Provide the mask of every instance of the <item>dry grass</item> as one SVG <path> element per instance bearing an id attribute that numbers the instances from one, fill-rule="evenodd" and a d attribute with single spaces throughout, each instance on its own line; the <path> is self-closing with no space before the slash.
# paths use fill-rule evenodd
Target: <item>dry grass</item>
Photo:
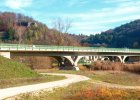
<path id="1" fill-rule="evenodd" d="M 124 85 L 129 86 L 140 86 L 140 75 L 132 73 L 127 72 L 115 71 L 98 71 L 96 72 L 94 71 L 92 76 L 89 77 L 92 78 L 94 80 L 99 80 L 105 82 L 116 84 Z"/>
<path id="2" fill-rule="evenodd" d="M 62 88 L 54 89 L 53 92 L 43 91 L 40 92 L 36 94 L 37 93 L 33 93 L 21 95 L 17 97 L 16 96 L 16 100 L 139 100 L 140 98 L 140 91 L 138 90 L 126 90 L 116 89 L 104 87 L 98 87 L 93 84 L 92 84 L 88 82 L 81 82 L 79 83 L 73 84 L 69 86 L 66 88 Z"/>
<path id="3" fill-rule="evenodd" d="M 46 82 L 55 81 L 65 79 L 65 77 L 64 76 L 60 76 L 46 75 L 41 75 L 43 76 L 28 78 L 19 78 L 5 79 L 0 80 L 0 89 L 3 88 L 13 87 L 15 86 L 18 87 L 16 86 L 21 86 L 25 85 L 34 84 Z"/>
<path id="4" fill-rule="evenodd" d="M 133 64 L 125 64 L 124 69 L 124 71 L 134 72 L 135 73 L 139 73 L 140 75 L 140 63 L 135 63 Z"/>
<path id="5" fill-rule="evenodd" d="M 79 69 L 82 71 L 88 71 L 89 69 L 88 70 L 87 66 L 82 65 L 78 65 Z"/>
<path id="6" fill-rule="evenodd" d="M 64 97 L 64 100 L 121 100 L 125 98 L 125 99 L 129 99 L 129 95 L 130 95 L 127 91 L 116 89 L 111 89 L 104 87 L 99 87 L 94 89 L 90 87 L 87 88 L 82 90 L 75 90 L 74 92 L 72 91 L 70 95 L 66 95 L 66 97 Z"/>
<path id="7" fill-rule="evenodd" d="M 123 64 L 118 62 L 114 63 L 107 61 L 97 61 L 99 62 L 95 62 L 91 65 L 91 69 L 94 70 L 117 70 L 118 71 L 123 70 L 123 66 L 122 68 Z"/>

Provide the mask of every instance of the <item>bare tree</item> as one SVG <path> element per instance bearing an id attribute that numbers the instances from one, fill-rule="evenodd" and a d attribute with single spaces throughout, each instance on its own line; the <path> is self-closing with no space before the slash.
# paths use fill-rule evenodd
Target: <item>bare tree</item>
<path id="1" fill-rule="evenodd" d="M 14 36 L 18 39 L 19 43 L 19 44 L 23 41 L 24 35 L 24 33 L 26 29 L 25 27 L 18 26 L 16 29 L 16 36 Z"/>
<path id="2" fill-rule="evenodd" d="M 70 28 L 72 27 L 71 22 L 72 22 L 69 18 L 63 19 L 59 17 L 55 19 L 54 19 L 52 23 L 53 29 L 54 29 L 62 33 L 67 33 Z"/>

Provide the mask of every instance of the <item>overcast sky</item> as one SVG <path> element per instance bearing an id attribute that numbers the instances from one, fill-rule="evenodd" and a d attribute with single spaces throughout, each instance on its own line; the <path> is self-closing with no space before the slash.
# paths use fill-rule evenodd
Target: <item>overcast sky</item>
<path id="1" fill-rule="evenodd" d="M 69 18 L 72 22 L 72 26 L 70 30 L 69 29 L 69 33 L 80 34 L 87 34 L 87 35 L 99 33 L 103 31 L 107 30 L 128 22 L 138 19 L 140 19 L 140 0 L 0 0 L 0 11 L 8 11 L 20 13 L 34 18 L 34 19 L 44 23 L 49 27 L 53 26 L 52 25 L 51 23 L 53 19 L 58 17 L 65 18 Z"/>

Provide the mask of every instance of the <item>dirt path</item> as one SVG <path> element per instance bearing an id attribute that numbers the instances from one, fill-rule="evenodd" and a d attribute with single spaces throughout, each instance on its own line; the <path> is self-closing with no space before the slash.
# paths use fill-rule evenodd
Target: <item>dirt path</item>
<path id="1" fill-rule="evenodd" d="M 90 78 L 80 75 L 64 74 L 58 74 L 52 73 L 54 74 L 48 73 L 46 74 L 53 75 L 66 76 L 64 77 L 68 78 L 63 80 L 50 82 L 37 84 L 31 85 L 29 85 L 17 87 L 8 88 L 4 89 L 0 89 L 0 99 L 2 99 L 17 95 L 22 93 L 26 93 L 34 91 L 42 90 L 46 89 L 50 90 L 54 88 L 67 86 L 68 85 L 72 83 L 74 83 L 87 80 Z"/>

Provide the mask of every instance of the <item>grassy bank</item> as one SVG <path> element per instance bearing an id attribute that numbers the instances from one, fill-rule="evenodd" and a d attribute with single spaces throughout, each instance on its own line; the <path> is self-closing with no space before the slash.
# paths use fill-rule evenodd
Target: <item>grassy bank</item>
<path id="1" fill-rule="evenodd" d="M 17 97 L 16 96 L 16 100 L 39 100 L 37 99 L 45 100 L 139 100 L 140 98 L 140 91 L 138 90 L 126 90 L 116 89 L 112 89 L 104 87 L 98 87 L 92 84 L 87 81 L 88 82 L 82 82 L 74 84 L 71 85 L 66 88 L 62 88 L 54 89 L 54 91 L 53 92 L 43 91 L 42 91 L 38 93 L 33 93 L 21 95 Z"/>
<path id="2" fill-rule="evenodd" d="M 3 88 L 15 86 L 19 86 L 23 85 L 32 84 L 44 82 L 45 82 L 53 81 L 58 80 L 66 78 L 62 76 L 57 76 L 45 75 L 41 75 L 38 73 L 34 71 L 29 68 L 24 64 L 8 59 L 5 58 L 0 56 L 0 88 Z"/>
<path id="3" fill-rule="evenodd" d="M 28 78 L 32 77 L 36 77 L 40 76 L 37 72 L 33 71 L 25 65 L 21 63 L 8 59 L 5 58 L 0 56 L 0 79 L 8 79 L 15 78 L 19 78 L 30 77 Z"/>

